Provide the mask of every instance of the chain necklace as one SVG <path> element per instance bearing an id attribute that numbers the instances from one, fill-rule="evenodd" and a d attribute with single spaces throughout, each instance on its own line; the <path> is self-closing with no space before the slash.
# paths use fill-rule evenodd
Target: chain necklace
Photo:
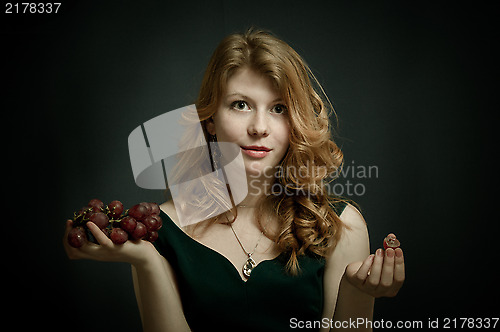
<path id="1" fill-rule="evenodd" d="M 247 280 L 250 276 L 252 271 L 255 267 L 257 265 L 255 261 L 252 257 L 262 237 L 263 233 L 262 231 L 255 246 L 252 252 L 251 253 L 246 251 L 235 231 L 231 223 L 230 227 L 238 242 L 242 249 L 248 257 L 248 258 L 243 266 L 242 270 L 243 274 L 246 278 Z"/>
<path id="2" fill-rule="evenodd" d="M 255 261 L 252 257 L 255 251 L 259 244 L 263 234 L 263 232 L 261 232 L 256 244 L 251 253 L 247 251 L 246 250 L 243 245 L 235 231 L 231 223 L 230 225 L 231 229 L 237 240 L 240 246 L 245 253 L 248 257 L 248 258 L 243 266 L 242 271 L 247 280 L 250 276 L 252 271 L 255 267 L 257 265 Z M 237 207 L 246 208 L 254 208 L 249 206 L 244 205 L 240 205 Z"/>

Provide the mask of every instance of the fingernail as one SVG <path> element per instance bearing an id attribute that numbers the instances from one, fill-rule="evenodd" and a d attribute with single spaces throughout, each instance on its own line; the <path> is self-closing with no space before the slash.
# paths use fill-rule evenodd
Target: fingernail
<path id="1" fill-rule="evenodd" d="M 382 249 L 378 249 L 376 252 L 376 255 L 380 257 L 384 256 L 383 255 L 383 253 Z"/>
<path id="2" fill-rule="evenodd" d="M 394 257 L 394 250 L 392 249 L 387 249 L 386 252 L 386 256 L 390 258 Z"/>
<path id="3" fill-rule="evenodd" d="M 398 249 L 395 250 L 395 253 L 396 257 L 400 258 L 404 255 L 403 254 L 402 250 L 398 248 Z"/>

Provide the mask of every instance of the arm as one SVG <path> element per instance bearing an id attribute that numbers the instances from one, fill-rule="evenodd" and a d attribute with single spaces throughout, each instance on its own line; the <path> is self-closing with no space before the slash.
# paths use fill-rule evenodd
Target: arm
<path id="1" fill-rule="evenodd" d="M 126 262 L 132 264 L 135 291 L 143 325 L 144 332 L 185 331 L 190 331 L 183 313 L 179 295 L 174 280 L 174 275 L 167 261 L 161 256 L 150 242 L 141 240 L 137 241 L 128 241 L 124 244 L 116 245 L 92 222 L 87 223 L 88 227 L 98 241 L 99 245 L 88 242 L 78 249 L 67 245 L 67 234 L 71 228 L 71 220 L 68 220 L 66 232 L 63 241 L 66 252 L 70 259 L 88 259 L 112 262 Z"/>
<path id="2" fill-rule="evenodd" d="M 405 278 L 403 253 L 401 249 L 387 249 L 384 254 L 383 249 L 378 249 L 375 255 L 369 255 L 369 240 L 366 225 L 360 213 L 349 205 L 341 216 L 341 220 L 348 226 L 334 251 L 328 260 L 325 270 L 325 309 L 323 317 L 331 318 L 333 314 L 333 320 L 343 322 L 360 318 L 365 322 L 372 319 L 374 303 L 374 298 L 385 296 L 391 297 L 396 295 L 401 287 Z M 367 325 L 357 327 L 362 330 L 372 331 Z"/>
<path id="3" fill-rule="evenodd" d="M 345 209 L 341 216 L 341 221 L 347 226 L 344 231 L 332 254 L 327 260 L 325 269 L 324 280 L 325 296 L 323 317 L 331 319 L 335 321 L 347 321 L 361 317 L 371 320 L 373 315 L 374 298 L 371 296 L 344 281 L 344 273 L 348 265 L 353 262 L 364 261 L 369 254 L 369 239 L 366 224 L 361 214 L 349 204 Z M 321 331 L 328 331 L 328 329 L 324 329 Z"/>
<path id="4" fill-rule="evenodd" d="M 182 310 L 182 305 L 175 282 L 175 277 L 169 263 L 160 255 L 155 250 L 155 257 L 144 264 L 136 265 L 132 265 L 132 272 L 135 292 L 143 326 L 144 332 L 157 331 L 190 331 Z"/>
<path id="5" fill-rule="evenodd" d="M 343 277 L 340 284 L 338 298 L 333 321 L 349 322 L 350 319 L 357 321 L 361 319 L 362 325 L 358 325 L 357 331 L 372 331 L 372 328 L 364 324 L 368 321 L 373 321 L 374 297 L 360 290 L 352 285 Z"/>

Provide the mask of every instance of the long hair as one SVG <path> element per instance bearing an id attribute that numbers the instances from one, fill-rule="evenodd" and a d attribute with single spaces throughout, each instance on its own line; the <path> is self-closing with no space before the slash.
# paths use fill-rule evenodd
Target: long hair
<path id="1" fill-rule="evenodd" d="M 242 34 L 232 34 L 223 39 L 214 52 L 207 67 L 196 102 L 196 107 L 202 128 L 206 127 L 206 121 L 215 114 L 230 78 L 238 69 L 249 68 L 269 77 L 286 103 L 290 125 L 290 139 L 288 151 L 282 160 L 273 184 L 285 189 L 267 196 L 259 202 L 258 217 L 261 228 L 265 230 L 267 236 L 275 241 L 281 251 L 289 254 L 287 268 L 290 273 L 295 274 L 299 271 L 298 257 L 307 253 L 311 253 L 324 257 L 328 255 L 338 242 L 343 226 L 338 216 L 332 207 L 333 202 L 340 199 L 329 196 L 325 186 L 332 174 L 338 174 L 343 161 L 343 154 L 333 140 L 329 116 L 335 112 L 321 86 L 303 59 L 286 43 L 270 33 L 260 30 L 251 29 Z M 278 218 L 279 226 L 277 231 L 266 230 L 260 222 L 269 218 Z M 210 142 L 210 135 L 204 130 L 205 139 Z M 218 221 L 216 216 L 212 221 Z"/>

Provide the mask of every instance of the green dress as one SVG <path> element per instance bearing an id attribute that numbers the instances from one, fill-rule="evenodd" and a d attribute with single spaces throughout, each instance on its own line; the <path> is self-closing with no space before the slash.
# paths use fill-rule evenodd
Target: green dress
<path id="1" fill-rule="evenodd" d="M 186 319 L 192 331 L 291 331 L 291 319 L 294 318 L 298 321 L 320 321 L 323 308 L 323 277 L 325 265 L 324 258 L 311 255 L 305 255 L 298 258 L 301 271 L 297 276 L 288 275 L 285 270 L 287 256 L 285 252 L 273 259 L 260 262 L 252 271 L 251 275 L 247 281 L 243 281 L 232 263 L 224 256 L 196 241 L 185 233 L 162 211 L 163 226 L 159 232 L 159 237 L 155 245 L 160 254 L 165 257 L 175 271 L 184 312 Z M 334 205 L 337 215 L 341 214 L 346 204 L 341 202 Z"/>

